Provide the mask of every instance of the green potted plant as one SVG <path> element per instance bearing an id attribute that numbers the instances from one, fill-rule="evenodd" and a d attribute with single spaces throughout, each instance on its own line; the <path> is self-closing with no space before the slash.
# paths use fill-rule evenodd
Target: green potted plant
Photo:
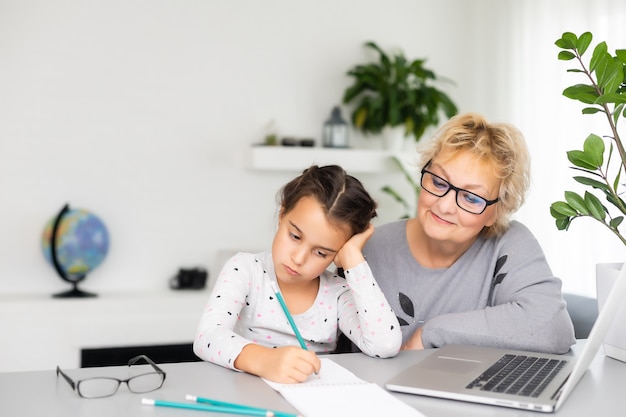
<path id="1" fill-rule="evenodd" d="M 457 113 L 457 107 L 448 95 L 434 86 L 434 82 L 440 80 L 433 71 L 424 66 L 425 59 L 407 60 L 402 52 L 391 57 L 375 43 L 370 41 L 364 45 L 378 52 L 378 62 L 356 65 L 346 73 L 355 80 L 344 92 L 342 103 L 355 106 L 350 115 L 354 127 L 366 134 L 381 134 L 386 127 L 402 127 L 404 137 L 412 135 L 417 142 L 421 138 L 426 128 L 438 125 L 442 114 L 449 118 Z"/>
<path id="2" fill-rule="evenodd" d="M 607 132 L 602 136 L 591 134 L 585 139 L 582 150 L 572 150 L 567 153 L 568 160 L 573 164 L 573 169 L 581 175 L 575 175 L 573 179 L 587 188 L 583 195 L 570 191 L 565 191 L 565 201 L 554 202 L 550 207 L 550 212 L 556 221 L 556 225 L 559 230 L 567 230 L 576 218 L 589 217 L 608 229 L 626 246 L 626 239 L 623 233 L 623 221 L 626 214 L 626 204 L 622 196 L 625 189 L 623 176 L 626 172 L 626 151 L 620 137 L 617 126 L 620 119 L 626 117 L 626 50 L 616 50 L 614 55 L 609 52 L 606 42 L 601 42 L 596 45 L 590 58 L 587 62 L 582 58 L 592 42 L 592 33 L 586 32 L 578 36 L 570 32 L 566 32 L 555 43 L 561 49 L 557 59 L 577 62 L 577 67 L 567 71 L 577 73 L 585 79 L 584 83 L 572 85 L 563 91 L 564 97 L 584 103 L 583 114 L 598 114 L 603 116 L 607 123 Z M 626 362 L 626 338 L 620 328 L 616 328 L 616 324 L 623 326 L 626 320 L 626 308 L 622 308 L 625 314 L 617 317 L 604 342 L 605 354 Z M 600 281 L 605 271 L 610 272 L 607 285 L 610 289 L 620 273 L 621 264 L 597 264 L 598 301 L 600 305 L 611 302 L 619 307 L 620 300 L 608 300 L 608 290 L 600 289 L 605 285 Z M 621 281 L 626 281 L 626 268 L 623 268 Z"/>
<path id="3" fill-rule="evenodd" d="M 421 187 L 418 180 L 415 176 L 415 173 L 408 167 L 405 164 L 399 156 L 393 156 L 392 159 L 402 173 L 410 189 L 410 197 L 405 197 L 394 188 L 388 185 L 383 186 L 381 190 L 402 206 L 405 212 L 400 218 L 403 219 L 407 219 L 415 215 L 417 200 Z"/>

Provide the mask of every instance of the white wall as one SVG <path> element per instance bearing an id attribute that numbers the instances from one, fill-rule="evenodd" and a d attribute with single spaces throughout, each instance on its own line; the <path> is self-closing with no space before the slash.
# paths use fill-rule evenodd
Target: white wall
<path id="1" fill-rule="evenodd" d="M 571 182 L 564 151 L 578 145 L 588 133 L 580 131 L 578 108 L 567 104 L 560 95 L 565 74 L 553 44 L 563 31 L 587 28 L 607 35 L 607 23 L 619 16 L 617 3 L 609 0 L 540 1 L 458 0 L 351 0 L 295 1 L 123 0 L 91 1 L 1 0 L 0 9 L 0 294 L 57 292 L 67 288 L 43 258 L 38 242 L 44 225 L 67 201 L 72 207 L 91 209 L 107 223 L 111 236 L 111 250 L 106 260 L 85 282 L 83 288 L 97 292 L 160 289 L 180 267 L 208 266 L 213 277 L 217 272 L 216 260 L 221 249 L 268 249 L 273 234 L 276 190 L 296 172 L 254 172 L 245 167 L 243 153 L 250 144 L 260 141 L 270 120 L 275 120 L 281 135 L 317 138 L 332 106 L 338 103 L 350 80 L 344 73 L 355 64 L 375 58 L 361 46 L 370 39 L 387 49 L 402 48 L 410 58 L 427 57 L 430 68 L 456 81 L 456 87 L 446 89 L 464 111 L 478 111 L 495 120 L 515 122 L 526 134 L 534 159 L 534 187 L 519 218 L 530 226 L 544 247 L 556 274 L 563 278 L 567 291 L 593 293 L 593 263 L 617 258 L 623 249 L 604 233 L 587 246 L 587 232 L 557 232 L 547 208 Z M 396 219 L 400 209 L 377 190 L 383 185 L 401 181 L 399 174 L 360 176 L 381 205 L 379 223 Z M 576 139 L 564 138 L 556 148 L 545 146 L 561 135 L 567 123 Z M 607 16 L 590 16 L 591 4 L 613 7 Z M 377 143 L 357 136 L 356 145 L 374 147 Z"/>
<path id="2" fill-rule="evenodd" d="M 626 24 L 626 8 L 622 0 L 531 0 L 498 2 L 494 0 L 486 21 L 507 23 L 482 26 L 483 38 L 488 46 L 488 55 L 483 58 L 491 68 L 492 82 L 482 85 L 487 98 L 493 98 L 500 104 L 500 109 L 493 108 L 495 117 L 508 119 L 521 128 L 525 135 L 532 155 L 533 181 L 527 202 L 517 215 L 536 235 L 543 247 L 555 274 L 563 279 L 565 291 L 595 296 L 595 264 L 599 262 L 624 262 L 624 247 L 616 237 L 598 223 L 588 218 L 575 220 L 567 232 L 557 230 L 549 211 L 551 203 L 564 199 L 564 190 L 576 191 L 582 194 L 585 189 L 573 181 L 572 176 L 577 175 L 570 167 L 566 152 L 573 149 L 581 149 L 585 138 L 592 132 L 602 136 L 609 134 L 608 125 L 601 115 L 583 116 L 581 112 L 584 106 L 561 95 L 566 86 L 587 82 L 585 77 L 566 71 L 576 66 L 574 62 L 559 61 L 556 56 L 560 50 L 553 44 L 566 30 L 578 35 L 590 30 L 594 35 L 592 47 L 604 40 L 611 51 L 625 48 L 624 28 Z M 626 137 L 622 120 L 620 129 L 622 137 Z M 591 47 L 586 56 L 587 61 L 592 53 Z M 493 37 L 493 28 L 499 34 Z"/>
<path id="3" fill-rule="evenodd" d="M 340 1 L 240 0 L 225 2 L 198 0 L 130 0 L 84 1 L 4 0 L 0 4 L 0 282 L 0 293 L 57 292 L 67 288 L 45 261 L 40 250 L 40 238 L 44 225 L 67 201 L 72 207 L 89 209 L 99 215 L 108 226 L 112 245 L 108 256 L 80 287 L 97 292 L 164 288 L 179 267 L 206 266 L 216 275 L 214 263 L 221 249 L 269 249 L 274 230 L 276 190 L 297 172 L 254 172 L 245 168 L 243 154 L 248 145 L 261 141 L 268 123 L 274 119 L 281 135 L 319 138 L 321 126 L 351 80 L 344 74 L 351 66 L 374 58 L 362 45 L 371 38 L 387 49 L 402 48 L 410 58 L 427 57 L 430 67 L 459 83 L 449 92 L 461 105 L 472 101 L 465 94 L 471 78 L 459 64 L 466 52 L 449 53 L 457 46 L 456 36 L 432 36 L 445 26 L 457 33 L 469 33 L 465 2 L 457 0 L 434 2 L 407 0 L 344 0 Z M 381 203 L 379 222 L 397 219 L 400 209 L 377 190 L 384 184 L 400 181 L 399 174 L 361 177 Z M 376 146 L 369 140 L 362 145 Z"/>

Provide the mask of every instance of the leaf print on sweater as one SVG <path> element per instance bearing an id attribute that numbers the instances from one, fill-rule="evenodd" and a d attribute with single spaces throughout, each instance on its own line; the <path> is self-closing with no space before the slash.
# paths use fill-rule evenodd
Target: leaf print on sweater
<path id="1" fill-rule="evenodd" d="M 415 311 L 414 306 L 412 300 L 408 296 L 401 292 L 399 292 L 398 297 L 401 308 L 403 312 L 412 318 L 416 317 L 415 316 Z M 397 317 L 399 322 L 401 326 L 406 326 L 410 324 L 404 319 L 400 317 Z"/>
<path id="2" fill-rule="evenodd" d="M 493 306 L 494 301 L 493 299 L 496 285 L 500 284 L 504 279 L 508 273 L 504 272 L 500 273 L 506 262 L 509 255 L 503 255 L 497 259 L 493 276 L 490 288 L 488 299 L 488 305 Z"/>

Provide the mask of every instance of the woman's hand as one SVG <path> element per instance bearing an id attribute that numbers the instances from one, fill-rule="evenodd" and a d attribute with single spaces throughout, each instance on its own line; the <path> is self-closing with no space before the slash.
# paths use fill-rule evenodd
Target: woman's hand
<path id="1" fill-rule="evenodd" d="M 401 348 L 401 350 L 423 350 L 424 346 L 422 342 L 422 327 L 419 327 Z"/>
<path id="2" fill-rule="evenodd" d="M 365 260 L 362 250 L 366 243 L 373 234 L 374 232 L 374 227 L 371 223 L 364 232 L 353 235 L 342 247 L 336 255 L 334 260 L 335 266 L 346 269 L 350 269 L 354 267 Z"/>
<path id="3" fill-rule="evenodd" d="M 234 364 L 235 368 L 279 383 L 296 383 L 305 381 L 311 374 L 319 372 L 321 364 L 319 359 L 314 352 L 309 351 L 293 346 L 286 346 L 275 348 L 270 348 L 254 344 L 249 344 L 244 347 L 242 351 L 236 359 Z"/>

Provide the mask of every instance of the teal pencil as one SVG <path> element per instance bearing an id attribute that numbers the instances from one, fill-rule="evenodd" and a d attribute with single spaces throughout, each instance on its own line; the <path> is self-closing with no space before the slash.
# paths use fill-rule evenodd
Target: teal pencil
<path id="1" fill-rule="evenodd" d="M 199 411 L 216 412 L 228 414 L 232 414 L 249 416 L 268 417 L 274 417 L 274 413 L 268 410 L 256 409 L 246 409 L 231 407 L 215 406 L 190 403 L 184 403 L 143 398 L 141 404 L 148 405 L 176 408 L 197 410 Z"/>
<path id="2" fill-rule="evenodd" d="M 287 318 L 289 323 L 293 330 L 298 341 L 303 350 L 308 350 L 306 344 L 301 335 L 288 309 L 286 304 L 275 283 L 272 280 L 271 285 L 273 290 Z"/>
<path id="3" fill-rule="evenodd" d="M 271 411 L 275 417 L 302 417 L 300 415 L 289 413 L 272 410 L 265 410 L 260 408 L 217 400 L 194 396 L 192 395 L 186 395 L 185 399 L 196 402 L 201 403 L 211 404 L 215 406 L 219 406 L 237 408 L 244 410 L 252 410 Z"/>

